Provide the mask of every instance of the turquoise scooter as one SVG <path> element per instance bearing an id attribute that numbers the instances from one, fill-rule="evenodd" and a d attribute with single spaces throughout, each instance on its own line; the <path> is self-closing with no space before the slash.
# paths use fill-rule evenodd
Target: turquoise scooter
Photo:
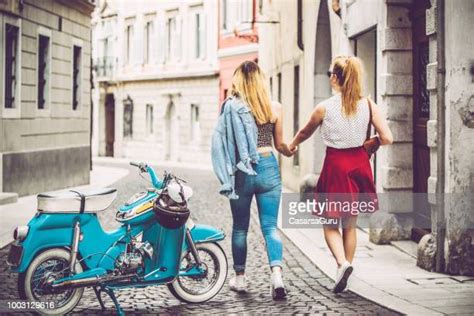
<path id="1" fill-rule="evenodd" d="M 117 289 L 167 285 L 171 293 L 179 300 L 190 303 L 201 303 L 214 297 L 221 289 L 226 279 L 228 268 L 226 256 L 218 242 L 226 238 L 223 231 L 206 225 L 194 224 L 190 218 L 187 203 L 193 191 L 180 179 L 167 172 L 160 182 L 152 167 L 144 163 L 131 163 L 139 169 L 140 174 L 148 173 L 153 187 L 144 192 L 135 194 L 116 213 L 115 218 L 121 226 L 113 231 L 103 231 L 96 213 L 109 208 L 117 194 L 116 189 L 108 189 L 89 191 L 62 191 L 38 194 L 38 211 L 26 226 L 18 226 L 14 232 L 14 241 L 11 246 L 7 262 L 13 272 L 19 273 L 18 286 L 20 297 L 43 314 L 64 314 L 73 310 L 79 302 L 86 286 L 93 289 L 102 308 L 105 309 L 101 296 L 102 291 L 110 296 L 119 315 L 125 315 L 113 293 Z"/>

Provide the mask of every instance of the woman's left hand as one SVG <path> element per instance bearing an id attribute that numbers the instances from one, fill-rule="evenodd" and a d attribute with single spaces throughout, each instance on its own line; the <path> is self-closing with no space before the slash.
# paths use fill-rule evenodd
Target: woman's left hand
<path id="1" fill-rule="evenodd" d="M 290 150 L 289 146 L 286 144 L 282 144 L 278 150 L 278 151 L 284 155 L 284 156 L 289 157 L 293 156 L 294 152 Z"/>

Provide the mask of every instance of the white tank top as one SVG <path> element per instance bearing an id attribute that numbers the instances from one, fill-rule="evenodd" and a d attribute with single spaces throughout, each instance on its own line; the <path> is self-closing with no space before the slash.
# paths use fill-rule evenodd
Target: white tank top
<path id="1" fill-rule="evenodd" d="M 357 111 L 355 115 L 351 117 L 346 117 L 342 111 L 342 105 L 341 94 L 339 93 L 332 97 L 323 101 L 322 104 L 325 108 L 325 115 L 321 125 L 321 135 L 326 146 L 340 149 L 358 147 L 362 145 L 366 138 L 367 129 L 370 115 L 367 98 L 362 98 L 357 105 Z"/>

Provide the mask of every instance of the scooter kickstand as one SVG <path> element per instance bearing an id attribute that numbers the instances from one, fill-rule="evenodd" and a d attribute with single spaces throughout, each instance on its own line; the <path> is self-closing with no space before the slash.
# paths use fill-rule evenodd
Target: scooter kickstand
<path id="1" fill-rule="evenodd" d="M 101 292 L 105 291 L 100 287 L 94 286 L 93 289 L 96 296 L 98 300 L 102 310 L 103 312 L 106 308 L 103 301 L 101 297 Z"/>
<path id="2" fill-rule="evenodd" d="M 106 287 L 102 290 L 105 291 L 107 293 L 114 303 L 116 309 L 117 315 L 121 316 L 125 316 L 125 314 L 120 305 L 112 289 Z"/>

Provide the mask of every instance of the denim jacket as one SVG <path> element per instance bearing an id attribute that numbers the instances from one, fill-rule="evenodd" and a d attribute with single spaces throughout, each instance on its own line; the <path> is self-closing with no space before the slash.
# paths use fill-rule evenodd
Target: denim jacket
<path id="1" fill-rule="evenodd" d="M 222 185 L 219 192 L 231 199 L 238 199 L 238 195 L 235 192 L 235 173 L 238 169 L 250 175 L 257 175 L 251 164 L 258 163 L 259 156 L 257 150 L 257 126 L 249 107 L 243 100 L 235 96 L 231 96 L 224 101 L 212 138 L 211 151 L 213 168 L 216 175 Z"/>

